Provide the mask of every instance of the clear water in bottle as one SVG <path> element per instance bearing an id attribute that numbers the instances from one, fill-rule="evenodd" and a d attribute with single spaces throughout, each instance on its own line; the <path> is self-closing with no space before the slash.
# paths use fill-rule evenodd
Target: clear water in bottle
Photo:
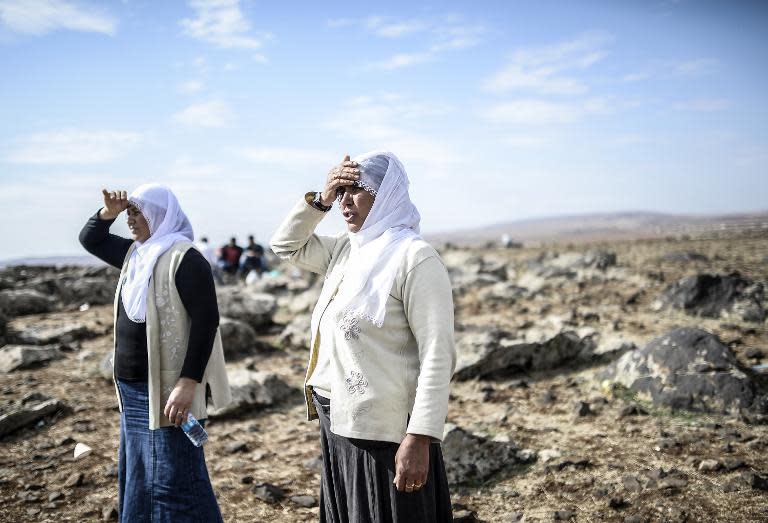
<path id="1" fill-rule="evenodd" d="M 208 434 L 202 426 L 192 414 L 188 412 L 187 420 L 180 425 L 182 429 L 193 444 L 198 447 L 202 446 L 208 440 Z"/>

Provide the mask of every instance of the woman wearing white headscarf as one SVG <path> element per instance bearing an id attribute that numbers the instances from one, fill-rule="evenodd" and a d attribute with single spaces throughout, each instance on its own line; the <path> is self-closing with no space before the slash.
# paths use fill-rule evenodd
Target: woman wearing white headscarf
<path id="1" fill-rule="evenodd" d="M 205 424 L 207 390 L 216 408 L 226 404 L 230 397 L 218 324 L 219 316 L 214 284 L 209 264 L 193 246 L 193 229 L 171 190 L 157 183 L 139 186 L 130 196 L 124 191 L 103 191 L 104 205 L 86 224 L 80 234 L 80 241 L 88 251 L 121 271 L 115 297 L 113 374 L 121 416 L 118 468 L 119 490 L 119 520 L 127 522 L 142 521 L 184 522 L 189 521 L 222 521 L 207 471 L 202 447 L 195 447 L 179 427 L 190 413 Z M 132 240 L 109 234 L 109 228 L 119 214 L 125 210 Z"/>
<path id="2" fill-rule="evenodd" d="M 452 520 L 449 491 L 440 446 L 448 407 L 449 385 L 455 363 L 452 292 L 447 272 L 436 251 L 419 236 L 420 215 L 408 196 L 408 178 L 400 161 L 390 152 L 370 152 L 350 161 L 348 157 L 330 172 L 323 192 L 309 193 L 294 207 L 271 240 L 273 252 L 297 266 L 326 277 L 312 316 L 310 357 L 304 386 L 309 420 L 319 418 L 323 459 L 320 520 L 331 522 L 440 522 Z M 314 230 L 337 198 L 348 232 L 332 237 L 315 235 Z"/>

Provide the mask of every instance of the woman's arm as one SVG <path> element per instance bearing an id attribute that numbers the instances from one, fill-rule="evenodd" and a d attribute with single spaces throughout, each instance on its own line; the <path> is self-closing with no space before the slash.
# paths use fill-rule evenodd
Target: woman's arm
<path id="1" fill-rule="evenodd" d="M 199 251 L 195 249 L 188 249 L 179 265 L 175 278 L 176 287 L 182 302 L 190 318 L 190 330 L 187 350 L 181 373 L 182 377 L 190 378 L 200 384 L 210 356 L 220 319 L 214 282 L 210 265 Z"/>
<path id="2" fill-rule="evenodd" d="M 270 240 L 270 244 L 273 251 L 280 258 L 289 261 L 297 267 L 319 274 L 325 274 L 329 265 L 333 251 L 339 238 L 335 237 L 321 236 L 314 234 L 314 230 L 327 213 L 318 209 L 309 203 L 307 203 L 308 195 L 294 206 Z"/>
<path id="3" fill-rule="evenodd" d="M 171 393 L 164 409 L 164 413 L 172 423 L 178 426 L 185 418 L 193 401 L 196 387 L 201 382 L 211 354 L 219 322 L 219 314 L 213 278 L 210 265 L 197 249 L 188 249 L 180 263 L 175 276 L 175 284 L 181 300 L 190 318 L 190 329 L 187 350 L 179 379 Z"/>
<path id="4" fill-rule="evenodd" d="M 108 192 L 105 188 L 102 192 L 104 199 L 104 206 L 93 216 L 87 221 L 79 235 L 79 241 L 88 252 L 116 268 L 121 268 L 124 262 L 125 257 L 133 241 L 110 233 L 109 228 L 120 213 L 127 208 L 127 193 L 123 191 Z"/>
<path id="5" fill-rule="evenodd" d="M 407 274 L 403 289 L 403 299 L 405 312 L 419 349 L 420 368 L 415 401 L 406 433 L 423 435 L 442 440 L 444 425 L 447 413 L 450 381 L 455 367 L 456 355 L 454 336 L 454 315 L 452 289 L 446 268 L 438 256 L 431 256 L 422 261 Z"/>
<path id="6" fill-rule="evenodd" d="M 452 291 L 446 268 L 437 256 L 431 256 L 422 261 L 407 274 L 403 289 L 403 300 L 405 312 L 419 349 L 420 368 L 415 399 L 405 437 L 401 443 L 395 458 L 395 473 L 394 484 L 398 490 L 408 492 L 420 489 L 428 480 L 429 458 L 429 448 L 432 438 L 442 440 L 448 405 L 450 380 L 455 366 L 456 355 L 453 331 L 453 308 Z"/>
<path id="7" fill-rule="evenodd" d="M 124 262 L 125 257 L 133 241 L 113 234 L 109 233 L 109 229 L 115 219 L 106 220 L 99 217 L 98 211 L 86 222 L 79 235 L 79 241 L 87 251 L 110 265 L 117 268 L 121 268 Z"/>
<path id="8" fill-rule="evenodd" d="M 273 252 L 282 259 L 287 260 L 298 267 L 319 274 L 326 274 L 333 252 L 339 238 L 314 235 L 314 229 L 328 212 L 315 207 L 312 202 L 315 193 L 308 193 L 291 211 L 273 236 L 270 242 Z M 350 161 L 348 154 L 341 163 L 330 170 L 320 198 L 323 205 L 332 206 L 337 189 L 353 184 L 359 177 L 359 170 L 357 164 Z"/>

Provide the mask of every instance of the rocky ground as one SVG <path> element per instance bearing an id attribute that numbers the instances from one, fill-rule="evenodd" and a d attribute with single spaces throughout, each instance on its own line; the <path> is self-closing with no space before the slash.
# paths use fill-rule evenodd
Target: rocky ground
<path id="1" fill-rule="evenodd" d="M 768 521 L 768 382 L 763 365 L 768 362 L 764 286 L 768 279 L 768 236 L 754 232 L 738 236 L 635 241 L 511 249 L 446 249 L 442 253 L 454 284 L 459 361 L 453 386 L 444 447 L 453 496 L 455 521 Z M 0 521 L 84 521 L 116 518 L 116 458 L 119 422 L 107 355 L 111 352 L 112 293 L 117 275 L 107 269 L 14 267 L 0 273 L 0 453 Z M 316 422 L 305 422 L 300 389 L 305 369 L 308 315 L 319 283 L 287 271 L 250 287 L 231 286 L 219 288 L 222 328 L 236 404 L 223 412 L 211 413 L 206 455 L 225 521 L 317 521 L 318 447 Z M 87 444 L 93 451 L 75 460 L 76 443 Z"/>

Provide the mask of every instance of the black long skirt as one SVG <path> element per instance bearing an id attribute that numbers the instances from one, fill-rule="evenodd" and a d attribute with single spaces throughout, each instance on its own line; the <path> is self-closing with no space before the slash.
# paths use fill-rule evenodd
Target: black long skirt
<path id="1" fill-rule="evenodd" d="M 395 473 L 395 458 L 399 445 L 391 442 L 353 439 L 333 434 L 330 430 L 330 401 L 313 394 L 320 422 L 320 430 L 323 462 L 320 495 L 320 522 L 325 523 L 440 523 L 453 521 L 448 484 L 440 444 L 430 444 L 430 458 L 428 478 L 424 487 L 411 493 L 398 491 L 393 484 Z"/>

